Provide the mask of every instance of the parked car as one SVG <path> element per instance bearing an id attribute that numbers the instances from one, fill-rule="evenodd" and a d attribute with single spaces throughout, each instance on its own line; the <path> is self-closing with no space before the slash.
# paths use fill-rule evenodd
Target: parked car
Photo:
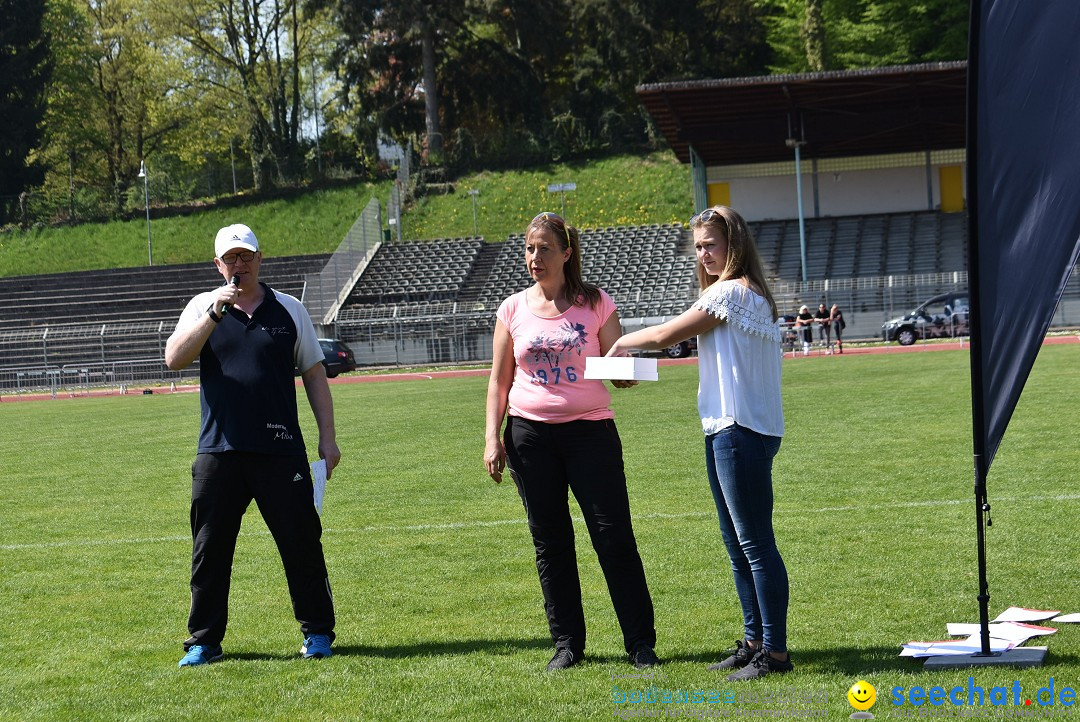
<path id="1" fill-rule="evenodd" d="M 967 291 L 959 291 L 934 296 L 903 316 L 887 321 L 882 327 L 882 334 L 885 341 L 895 341 L 902 345 L 911 345 L 920 339 L 937 338 L 948 338 L 969 335 L 969 304 Z"/>
<path id="2" fill-rule="evenodd" d="M 353 352 L 346 343 L 338 339 L 318 339 L 324 353 L 323 363 L 328 378 L 333 378 L 342 373 L 352 371 L 357 368 Z"/>
<path id="3" fill-rule="evenodd" d="M 686 340 L 668 347 L 662 352 L 668 357 L 674 359 L 682 358 L 690 356 L 697 348 L 697 337 Z"/>
<path id="4" fill-rule="evenodd" d="M 666 315 L 621 318 L 623 334 L 660 324 L 673 317 Z M 697 350 L 697 337 L 690 339 L 663 349 L 660 353 L 674 359 L 688 357 Z M 644 353 L 635 351 L 634 354 Z"/>

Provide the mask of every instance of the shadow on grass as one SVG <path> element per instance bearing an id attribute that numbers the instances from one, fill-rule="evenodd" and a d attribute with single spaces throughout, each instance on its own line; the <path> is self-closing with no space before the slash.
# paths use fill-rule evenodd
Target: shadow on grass
<path id="1" fill-rule="evenodd" d="M 379 646 L 362 644 L 333 646 L 334 655 L 378 657 L 392 659 L 419 657 L 447 656 L 482 652 L 490 654 L 513 654 L 524 650 L 553 648 L 552 640 L 548 638 L 490 640 L 486 639 L 421 642 L 410 644 Z"/>
<path id="2" fill-rule="evenodd" d="M 301 658 L 297 652 L 285 653 L 273 653 L 245 652 L 233 653 L 226 650 L 224 661 L 233 660 L 256 661 L 291 661 Z"/>
<path id="3" fill-rule="evenodd" d="M 924 659 L 900 657 L 900 645 L 881 647 L 839 647 L 827 649 L 793 649 L 792 654 L 797 670 L 800 662 L 818 669 L 831 669 L 848 676 L 855 676 L 871 673 L 912 672 L 917 673 L 923 671 Z M 1047 655 L 1046 666 L 1057 665 L 1074 665 L 1080 662 L 1080 658 L 1073 654 L 1055 655 L 1052 651 Z M 1003 664 L 999 669 L 1021 669 Z"/>
<path id="4" fill-rule="evenodd" d="M 823 649 L 792 648 L 792 659 L 798 672 L 800 668 L 813 668 L 815 672 L 832 671 L 848 676 L 854 676 L 875 673 L 906 672 L 920 672 L 923 668 L 923 660 L 904 657 L 899 657 L 900 645 L 881 647 L 838 647 Z M 711 664 L 725 657 L 725 650 L 709 651 L 665 655 L 662 647 L 658 647 L 657 652 L 662 662 L 681 662 Z M 1075 655 L 1055 655 L 1051 653 L 1047 659 L 1047 665 L 1074 665 L 1080 662 L 1080 658 Z M 586 660 L 594 662 L 626 662 L 626 656 L 605 655 L 587 656 Z"/>

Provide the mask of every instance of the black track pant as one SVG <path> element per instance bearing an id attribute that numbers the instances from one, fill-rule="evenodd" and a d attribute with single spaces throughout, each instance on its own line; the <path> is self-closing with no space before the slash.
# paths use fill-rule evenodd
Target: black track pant
<path id="1" fill-rule="evenodd" d="M 586 643 L 585 624 L 574 540 L 574 532 L 568 504 L 568 489 L 572 491 L 580 506 L 612 600 L 628 653 L 641 643 L 656 646 L 653 605 L 633 532 L 619 436 L 613 420 L 584 421 L 550 424 L 510 416 L 504 437 L 511 473 L 524 503 L 536 553 L 536 560 L 550 631 L 556 647 L 582 652 Z"/>
<path id="2" fill-rule="evenodd" d="M 238 452 L 198 454 L 192 468 L 191 525 L 193 540 L 190 611 L 188 629 L 191 635 L 184 646 L 220 644 L 226 632 L 231 571 L 236 542 L 245 510 L 253 498 L 276 543 L 284 566 L 294 613 L 304 635 L 325 633 L 333 639 L 335 622 L 333 601 L 321 543 L 321 523 L 313 501 L 313 490 L 309 467 L 304 456 L 279 456 Z"/>

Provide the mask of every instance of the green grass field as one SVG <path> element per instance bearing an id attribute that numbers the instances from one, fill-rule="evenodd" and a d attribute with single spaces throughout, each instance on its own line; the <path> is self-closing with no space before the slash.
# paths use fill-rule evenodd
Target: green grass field
<path id="1" fill-rule="evenodd" d="M 250 509 L 238 547 L 223 663 L 178 671 L 188 606 L 190 473 L 198 424 L 197 394 L 166 394 L 0 404 L 0 565 L 1 720 L 94 720 L 607 719 L 645 707 L 613 703 L 613 685 L 632 690 L 648 683 L 630 679 L 609 598 L 582 524 L 577 525 L 589 640 L 586 663 L 559 675 L 542 672 L 551 652 L 524 514 L 513 486 L 492 484 L 482 470 L 484 377 L 462 379 L 333 385 L 343 463 L 330 482 L 324 512 L 324 542 L 339 614 L 335 658 L 304 662 L 277 553 L 255 508 Z M 683 717 L 777 709 L 763 695 L 789 690 L 827 696 L 823 716 L 839 720 L 852 713 L 845 692 L 860 677 L 878 688 L 877 719 L 893 716 L 889 689 L 976 684 L 1010 686 L 1017 680 L 1030 698 L 1053 677 L 1057 688 L 1080 686 L 1080 625 L 1048 637 L 1049 663 L 1041 668 L 924 673 L 919 663 L 897 657 L 904 641 L 942 639 L 948 621 L 978 621 L 967 351 L 785 360 L 786 437 L 775 465 L 776 527 L 791 577 L 790 642 L 796 672 L 734 687 L 704 668 L 741 633 L 741 620 L 702 465 L 703 445 L 694 406 L 696 367 L 662 367 L 660 382 L 612 392 L 625 452 L 636 531 L 655 603 L 662 665 L 653 683 L 668 690 L 736 690 L 738 704 L 668 705 Z M 1080 531 L 1079 450 L 1070 420 L 1080 401 L 1075 379 L 1080 346 L 1044 347 L 990 474 L 994 524 L 988 535 L 992 616 L 1010 604 L 1080 612 L 1076 572 Z M 304 413 L 309 445 L 314 441 L 313 420 Z"/>

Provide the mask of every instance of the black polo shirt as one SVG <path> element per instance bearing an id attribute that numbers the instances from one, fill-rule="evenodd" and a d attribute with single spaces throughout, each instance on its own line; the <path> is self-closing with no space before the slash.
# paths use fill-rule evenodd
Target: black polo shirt
<path id="1" fill-rule="evenodd" d="M 305 370 L 322 361 L 323 356 L 309 314 L 295 297 L 273 291 L 269 286 L 262 284 L 265 296 L 251 318 L 234 307 L 214 329 L 200 354 L 201 410 L 201 431 L 198 446 L 199 454 L 232 450 L 270 454 L 305 455 L 305 447 L 298 420 L 295 377 L 295 369 Z M 213 300 L 213 292 L 196 296 L 188 305 L 177 326 L 197 321 Z"/>

